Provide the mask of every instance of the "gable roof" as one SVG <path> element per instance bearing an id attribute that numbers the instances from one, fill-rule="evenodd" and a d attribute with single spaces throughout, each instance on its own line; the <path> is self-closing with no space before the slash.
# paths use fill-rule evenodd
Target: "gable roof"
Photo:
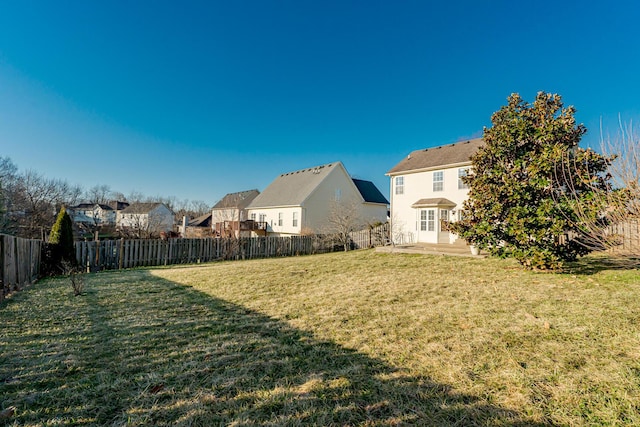
<path id="1" fill-rule="evenodd" d="M 411 152 L 408 156 L 387 172 L 387 175 L 394 175 L 403 172 L 419 170 L 432 168 L 469 162 L 471 157 L 480 147 L 484 145 L 482 138 L 477 138 L 468 141 L 458 142 L 453 144 L 418 150 Z"/>
<path id="2" fill-rule="evenodd" d="M 148 203 L 134 203 L 119 212 L 126 214 L 147 214 L 153 210 L 160 205 L 164 206 L 164 204 L 159 202 L 152 202 Z"/>
<path id="3" fill-rule="evenodd" d="M 345 170 L 341 162 L 336 162 L 282 174 L 281 174 L 261 193 L 249 204 L 248 208 L 274 207 L 277 206 L 300 206 L 330 173 L 339 168 Z"/>
<path id="4" fill-rule="evenodd" d="M 387 205 L 389 202 L 378 189 L 373 182 L 357 179 L 352 179 L 358 190 L 362 196 L 365 202 L 372 203 L 378 203 Z"/>
<path id="5" fill-rule="evenodd" d="M 213 206 L 213 209 L 220 209 L 233 208 L 244 209 L 261 193 L 256 189 L 252 189 L 254 190 L 250 190 L 239 192 L 226 194 L 220 201 Z"/>
<path id="6" fill-rule="evenodd" d="M 114 210 L 110 206 L 105 204 L 91 203 L 81 203 L 75 206 L 72 206 L 66 208 L 69 210 L 84 210 L 93 209 L 97 206 L 104 210 Z"/>
<path id="7" fill-rule="evenodd" d="M 210 227 L 212 223 L 212 213 L 208 213 L 203 215 L 189 221 L 187 225 L 191 227 Z"/>

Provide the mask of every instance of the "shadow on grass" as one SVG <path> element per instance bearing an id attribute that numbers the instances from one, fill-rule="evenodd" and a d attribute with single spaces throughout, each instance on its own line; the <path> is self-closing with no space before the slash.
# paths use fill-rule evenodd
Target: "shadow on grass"
<path id="1" fill-rule="evenodd" d="M 2 406 L 15 405 L 18 410 L 12 422 L 65 425 L 355 425 L 535 425 L 522 414 L 492 405 L 473 396 L 458 393 L 445 384 L 439 384 L 425 377 L 411 376 L 367 355 L 323 341 L 284 322 L 153 276 L 147 270 L 125 275 L 127 284 L 116 274 L 103 275 L 104 286 L 88 285 L 87 296 L 71 299 L 72 310 L 57 323 L 55 336 L 34 332 L 8 347 L 12 363 L 0 368 L 0 394 L 4 394 Z M 32 360 L 27 370 L 14 360 L 21 355 Z M 56 316 L 54 306 L 48 316 Z"/>
<path id="2" fill-rule="evenodd" d="M 640 258 L 626 256 L 614 253 L 595 253 L 567 264 L 563 270 L 564 273 L 590 275 L 609 270 L 638 270 L 640 267 Z"/>

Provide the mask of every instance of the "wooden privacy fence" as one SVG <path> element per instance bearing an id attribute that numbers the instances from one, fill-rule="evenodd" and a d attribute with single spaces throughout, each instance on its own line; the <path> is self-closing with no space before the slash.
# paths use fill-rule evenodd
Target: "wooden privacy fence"
<path id="1" fill-rule="evenodd" d="M 369 248 L 386 245 L 390 243 L 389 230 L 389 222 L 378 226 L 350 233 L 350 237 L 355 249 L 360 249 Z"/>
<path id="2" fill-rule="evenodd" d="M 301 255 L 325 252 L 332 249 L 324 244 L 324 239 L 317 236 L 292 236 L 290 237 L 273 237 L 231 238 L 155 239 L 88 241 L 75 241 L 76 258 L 79 264 L 91 271 L 119 269 L 146 266 L 155 266 L 206 262 L 218 260 L 247 259 Z"/>
<path id="3" fill-rule="evenodd" d="M 27 239 L 1 234 L 0 235 L 0 300 L 4 299 L 6 295 L 34 282 L 38 277 L 40 270 L 40 265 L 42 245 L 42 241 L 38 240 Z"/>
<path id="4" fill-rule="evenodd" d="M 640 248 L 640 220 L 629 219 L 624 222 L 609 225 L 607 229 L 608 234 L 616 236 L 616 237 L 620 244 L 615 250 L 630 251 L 637 252 Z"/>

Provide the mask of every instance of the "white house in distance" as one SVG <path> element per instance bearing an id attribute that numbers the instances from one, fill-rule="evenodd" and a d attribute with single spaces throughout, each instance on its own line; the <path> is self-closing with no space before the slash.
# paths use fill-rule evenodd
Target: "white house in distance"
<path id="1" fill-rule="evenodd" d="M 321 232 L 327 224 L 327 218 L 336 205 L 342 203 L 350 203 L 357 207 L 359 217 L 363 225 L 369 223 L 386 222 L 388 202 L 371 181 L 352 179 L 340 161 L 282 174 L 275 179 L 270 185 L 251 202 L 247 208 L 250 219 L 259 223 L 266 223 L 268 235 L 299 235 L 308 232 Z"/>
<path id="2" fill-rule="evenodd" d="M 88 224 L 93 226 L 108 225 L 115 225 L 116 221 L 116 211 L 110 206 L 105 204 L 91 203 L 82 203 L 75 206 L 66 207 L 67 212 L 74 223 L 79 223 Z"/>
<path id="3" fill-rule="evenodd" d="M 122 230 L 131 232 L 139 237 L 150 237 L 165 232 L 173 231 L 174 223 L 174 214 L 167 206 L 162 203 L 135 203 L 120 211 L 118 211 L 116 223 L 117 228 Z"/>
<path id="4" fill-rule="evenodd" d="M 392 230 L 394 242 L 399 243 L 424 242 L 431 243 L 453 243 L 458 237 L 447 231 L 446 222 L 460 219 L 462 205 L 468 196 L 468 188 L 461 179 L 471 168 L 471 157 L 483 144 L 483 140 L 479 138 L 453 144 L 414 151 L 385 174 L 390 177 L 391 213 Z"/>

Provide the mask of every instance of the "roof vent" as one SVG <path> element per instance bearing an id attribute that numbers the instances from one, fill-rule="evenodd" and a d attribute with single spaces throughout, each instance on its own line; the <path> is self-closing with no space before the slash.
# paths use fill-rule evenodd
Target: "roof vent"
<path id="1" fill-rule="evenodd" d="M 320 169 L 317 167 L 313 169 L 312 172 L 312 173 L 317 174 L 321 173 L 320 172 Z"/>
<path id="2" fill-rule="evenodd" d="M 410 160 L 411 158 L 411 154 L 408 154 L 407 156 L 407 160 Z"/>

